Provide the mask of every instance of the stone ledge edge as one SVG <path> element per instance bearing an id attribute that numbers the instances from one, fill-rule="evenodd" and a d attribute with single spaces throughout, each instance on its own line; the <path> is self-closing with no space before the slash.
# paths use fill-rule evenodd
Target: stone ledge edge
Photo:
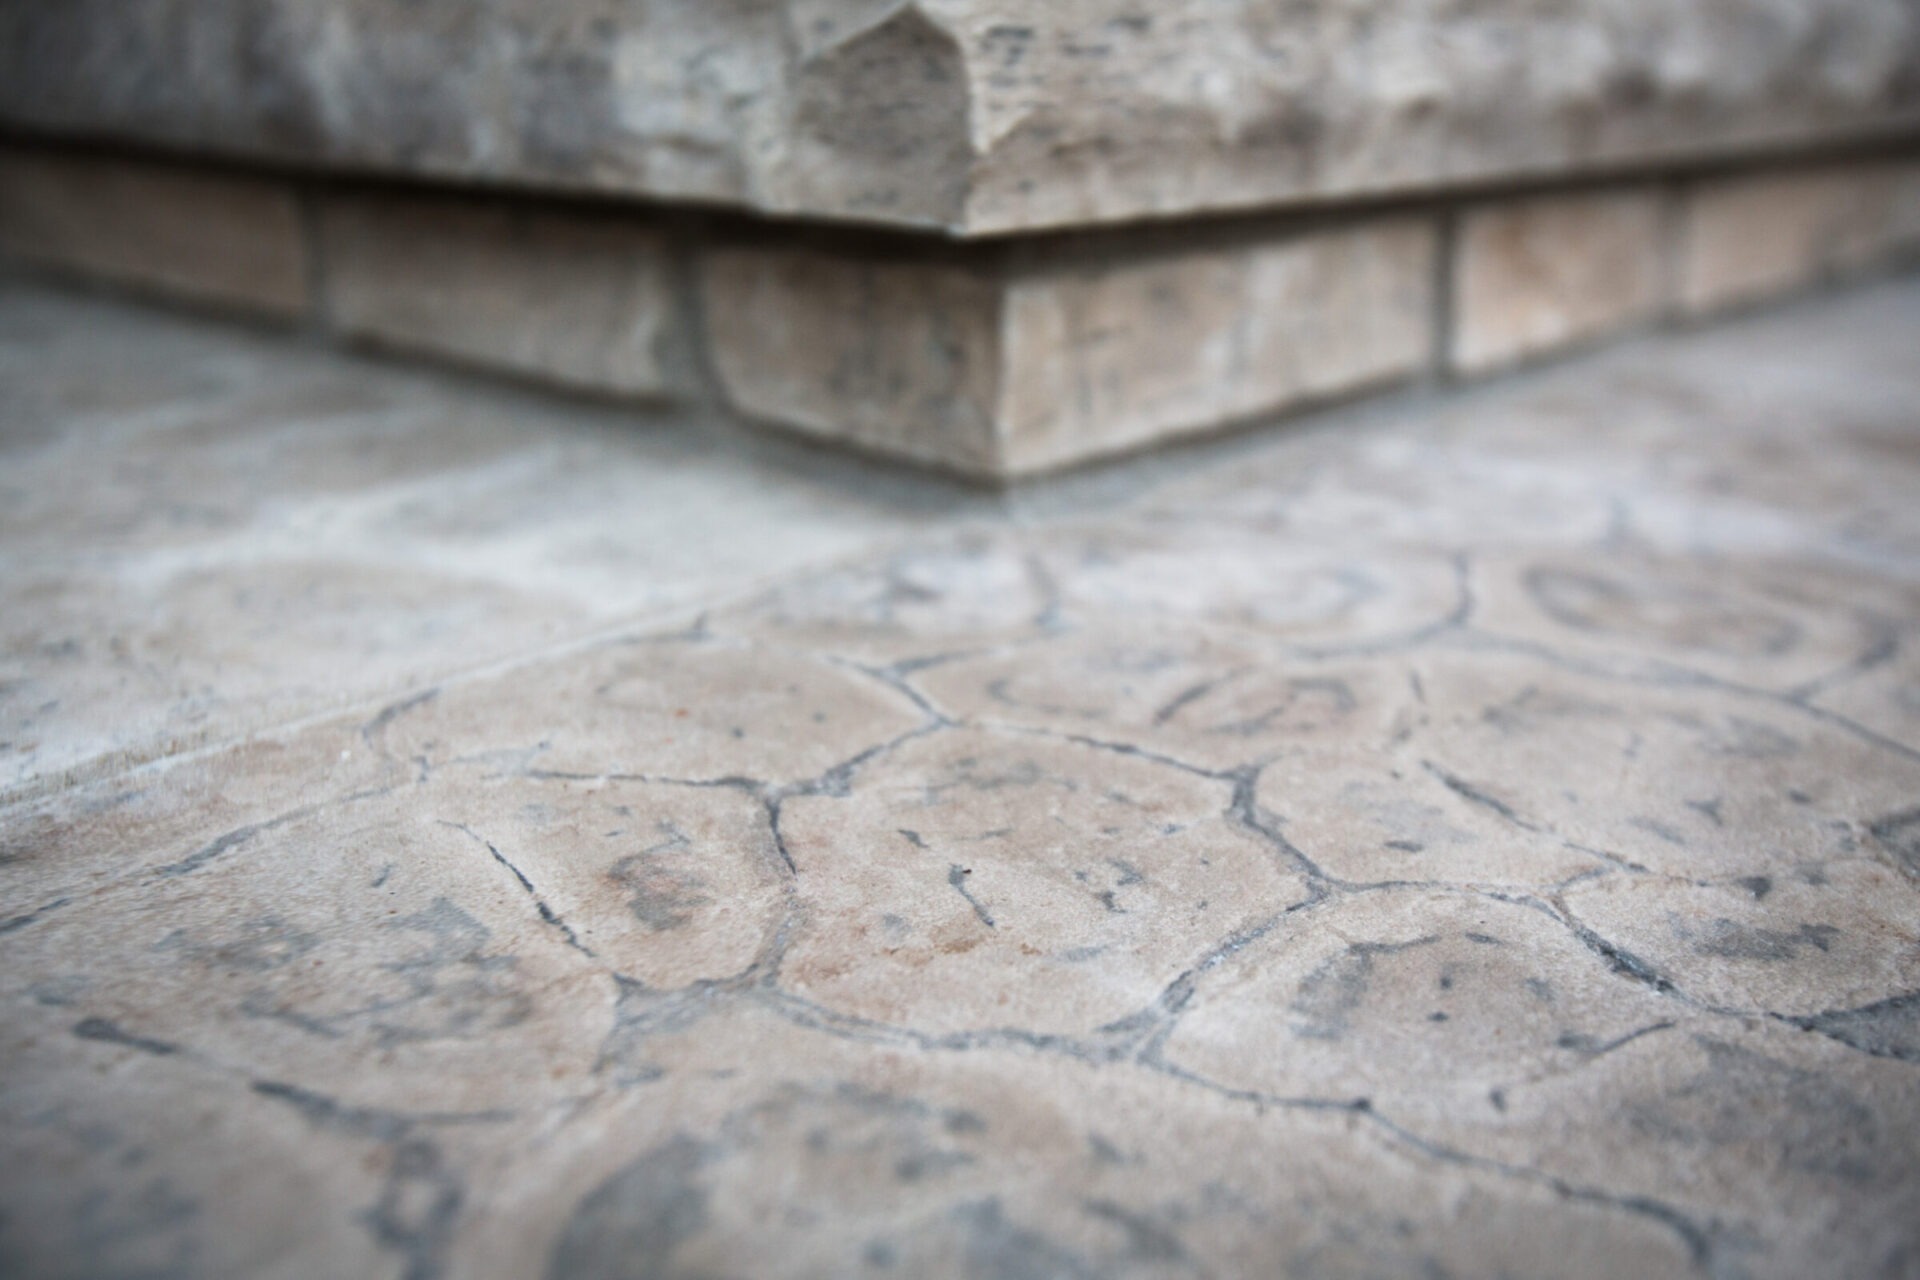
<path id="1" fill-rule="evenodd" d="M 611 397 L 698 402 L 844 447 L 1000 483 L 1408 383 L 1484 376 L 1656 326 L 1691 323 L 1920 261 L 1920 143 L 1860 156 L 1456 195 L 1380 206 L 973 242 L 536 197 L 320 181 L 156 158 L 0 142 L 0 255 L 34 270 L 319 333 L 321 337 Z"/>

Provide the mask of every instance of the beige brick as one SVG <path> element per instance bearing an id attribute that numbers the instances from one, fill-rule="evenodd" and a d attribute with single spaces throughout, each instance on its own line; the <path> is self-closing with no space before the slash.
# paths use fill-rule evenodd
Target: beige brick
<path id="1" fill-rule="evenodd" d="M 307 307 L 307 260 L 297 204 L 291 190 L 277 182 L 196 171 L 171 165 L 15 148 L 0 149 L 0 250 L 26 261 L 156 293 L 276 317 L 294 318 Z"/>
<path id="2" fill-rule="evenodd" d="M 1354 229 L 1082 270 L 1017 272 L 1009 282 L 1003 333 L 1005 355 L 1000 410 L 1004 470 L 1032 472 L 1221 425 L 1408 376 L 1424 367 L 1431 353 L 1435 233 L 1430 221 L 1408 217 Z"/>
<path id="3" fill-rule="evenodd" d="M 672 389 L 677 317 L 666 242 L 657 229 L 610 216 L 523 210 L 454 199 L 377 196 L 328 199 L 320 212 L 321 258 L 328 319 L 340 332 L 393 349 L 431 354 L 586 389 L 625 395 L 658 394 Z"/>
<path id="4" fill-rule="evenodd" d="M 1731 178 L 1700 183 L 1688 194 L 1682 242 L 1681 297 L 1685 309 L 1697 314 L 1759 300 L 1807 286 L 1829 276 L 1860 271 L 1920 246 L 1920 164 L 1881 162 Z"/>
<path id="5" fill-rule="evenodd" d="M 1452 366 L 1464 372 L 1484 371 L 1589 340 L 1656 317 L 1663 307 L 1666 284 L 1662 197 L 1652 189 L 1509 200 L 1473 208 L 1463 216 L 1455 246 Z"/>
<path id="6" fill-rule="evenodd" d="M 711 254 L 702 274 L 710 359 L 731 402 L 747 415 L 881 452 L 975 474 L 996 474 L 1003 464 L 996 405 L 1000 375 L 999 322 L 1002 287 L 995 274 L 942 263 L 878 260 L 809 250 L 737 248 Z"/>
<path id="7" fill-rule="evenodd" d="M 1424 219 L 1390 219 L 1373 225 L 1282 240 L 1082 265 L 1053 266 L 1038 258 L 983 258 L 977 266 L 882 260 L 829 252 L 736 248 L 714 254 L 703 273 L 709 339 L 716 369 L 733 404 L 753 416 L 973 474 L 1007 476 L 1060 466 L 1411 375 L 1426 365 L 1432 346 L 1433 227 Z"/>

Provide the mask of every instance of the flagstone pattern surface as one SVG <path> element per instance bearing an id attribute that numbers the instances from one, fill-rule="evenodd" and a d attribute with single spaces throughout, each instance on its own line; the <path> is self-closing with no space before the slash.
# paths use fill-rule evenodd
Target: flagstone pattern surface
<path id="1" fill-rule="evenodd" d="M 1408 400 L 993 499 L 832 463 L 754 471 L 755 448 L 667 418 L 643 433 L 573 410 L 182 321 L 15 288 L 0 296 L 4 473 L 0 675 L 0 1270 L 49 1275 L 716 1276 L 1913 1276 L 1920 1257 L 1920 293 L 1908 281 L 1443 397 Z"/>

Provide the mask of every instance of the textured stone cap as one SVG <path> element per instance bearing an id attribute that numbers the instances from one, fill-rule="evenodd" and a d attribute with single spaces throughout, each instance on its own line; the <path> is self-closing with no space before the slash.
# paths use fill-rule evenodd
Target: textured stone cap
<path id="1" fill-rule="evenodd" d="M 31 129 L 122 138 L 257 158 L 714 203 L 787 214 L 983 233 L 1356 197 L 1793 146 L 1920 126 L 1920 9 L 1910 0 L 1088 0 L 504 0 L 483 6 L 442 0 L 45 0 L 0 7 L 0 120 Z"/>

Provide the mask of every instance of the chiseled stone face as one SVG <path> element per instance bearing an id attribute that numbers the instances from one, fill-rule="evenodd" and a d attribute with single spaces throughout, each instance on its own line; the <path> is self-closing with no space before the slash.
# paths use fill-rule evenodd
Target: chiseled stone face
<path id="1" fill-rule="evenodd" d="M 1700 183 L 1686 195 L 1679 288 L 1682 305 L 1692 313 L 1706 313 L 1801 288 L 1890 254 L 1910 254 L 1920 247 L 1920 166 L 1909 163 L 1730 178 Z"/>
<path id="2" fill-rule="evenodd" d="M 105 162 L 0 146 L 0 252 L 18 258 L 220 308 L 284 320 L 300 317 L 308 305 L 308 251 L 294 197 L 285 184 L 130 161 Z"/>
<path id="3" fill-rule="evenodd" d="M 1920 26 L 1903 0 L 1620 0 L 1573 6 L 1530 0 L 1349 0 L 1305 6 L 1278 0 L 1066 0 L 1040 7 L 1010 0 L 515 0 L 482 8 L 388 0 L 161 0 L 131 13 L 111 0 L 11 6 L 0 18 L 0 118 L 41 128 L 111 134 L 231 153 L 707 201 L 804 215 L 991 232 L 1350 196 L 1796 143 L 1915 121 Z"/>
<path id="4" fill-rule="evenodd" d="M 1001 408 L 1006 470 L 1024 472 L 1229 424 L 1260 413 L 1408 377 L 1426 365 L 1431 350 L 1435 233 L 1429 220 L 1410 218 L 1381 221 L 1352 230 L 1088 267 L 1017 271 L 1008 282 L 1000 341 L 1005 354 Z"/>
<path id="5" fill-rule="evenodd" d="M 1431 359 L 1436 236 L 1430 218 L 1388 218 L 1357 227 L 1206 249 L 1055 266 L 1043 248 L 1012 255 L 985 253 L 972 264 L 868 258 L 853 252 L 740 246 L 713 252 L 702 273 L 706 338 L 723 390 L 740 411 L 859 446 L 915 457 L 972 474 L 1001 477 L 1040 471 L 1414 375 Z"/>
<path id="6" fill-rule="evenodd" d="M 711 252 L 701 272 L 705 338 L 713 366 L 729 399 L 740 412 L 825 437 L 972 472 L 998 472 L 1004 448 L 997 404 L 1002 374 L 1001 285 L 990 272 L 938 262 L 875 260 L 805 249 L 742 247 Z"/>
<path id="7" fill-rule="evenodd" d="M 344 335 L 400 350 L 422 352 L 604 393 L 655 396 L 673 389 L 677 316 L 664 237 L 628 219 L 509 210 L 461 200 L 331 197 L 323 201 L 318 219 L 320 256 L 325 264 L 327 321 Z"/>
<path id="8" fill-rule="evenodd" d="M 1456 369 L 1476 372 L 1598 337 L 1655 318 L 1664 303 L 1669 269 L 1665 244 L 1663 196 L 1654 190 L 1629 189 L 1601 194 L 1514 200 L 1472 208 L 1462 217 L 1455 245 L 1452 362 Z"/>

